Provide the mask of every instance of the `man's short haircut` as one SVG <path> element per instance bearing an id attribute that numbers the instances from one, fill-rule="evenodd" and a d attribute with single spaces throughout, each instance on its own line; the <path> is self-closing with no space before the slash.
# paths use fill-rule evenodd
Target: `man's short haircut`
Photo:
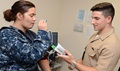
<path id="1" fill-rule="evenodd" d="M 104 17 L 106 17 L 111 16 L 113 20 L 115 14 L 115 10 L 112 4 L 108 2 L 101 2 L 103 3 L 99 3 L 92 7 L 91 10 L 92 11 L 101 11 L 103 13 Z"/>

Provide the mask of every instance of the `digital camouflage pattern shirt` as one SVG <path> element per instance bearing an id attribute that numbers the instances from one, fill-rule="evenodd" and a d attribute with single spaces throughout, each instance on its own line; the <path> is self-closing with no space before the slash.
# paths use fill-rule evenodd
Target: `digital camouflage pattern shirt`
<path id="1" fill-rule="evenodd" d="M 26 33 L 24 33 L 18 29 L 14 27 L 10 26 L 11 27 L 3 28 L 1 29 L 0 34 L 0 71 L 38 71 L 37 61 L 41 59 L 46 55 L 48 47 L 50 46 L 50 40 L 48 36 L 48 33 L 47 32 L 42 30 L 38 30 L 37 34 L 36 34 L 33 32 L 29 30 L 26 31 Z"/>

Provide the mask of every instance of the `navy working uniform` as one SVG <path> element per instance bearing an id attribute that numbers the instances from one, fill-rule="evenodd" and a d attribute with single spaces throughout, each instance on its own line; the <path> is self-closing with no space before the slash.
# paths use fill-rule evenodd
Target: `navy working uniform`
<path id="1" fill-rule="evenodd" d="M 38 71 L 37 61 L 41 59 L 47 54 L 47 50 L 50 45 L 51 45 L 50 40 L 48 36 L 48 33 L 46 31 L 42 30 L 38 30 L 37 34 L 36 34 L 33 32 L 29 30 L 26 31 L 26 33 L 24 33 L 20 30 L 14 27 L 10 26 L 11 27 L 1 29 L 0 34 L 0 71 Z"/>

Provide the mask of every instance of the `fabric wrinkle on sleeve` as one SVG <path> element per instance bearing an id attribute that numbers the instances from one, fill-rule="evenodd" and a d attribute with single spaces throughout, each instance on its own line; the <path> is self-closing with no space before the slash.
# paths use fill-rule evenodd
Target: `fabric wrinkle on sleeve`
<path id="1" fill-rule="evenodd" d="M 96 68 L 98 71 L 108 71 L 109 67 L 110 69 L 111 67 L 110 68 L 111 64 L 114 54 L 112 50 L 108 48 L 113 47 L 109 45 L 107 46 L 101 50 L 99 59 L 98 60 Z M 111 69 L 111 71 L 112 71 L 112 70 Z"/>

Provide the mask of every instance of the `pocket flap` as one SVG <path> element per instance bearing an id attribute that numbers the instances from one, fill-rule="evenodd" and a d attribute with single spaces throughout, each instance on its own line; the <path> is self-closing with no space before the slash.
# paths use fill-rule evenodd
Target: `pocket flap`
<path id="1" fill-rule="evenodd" d="M 93 56 L 97 55 L 96 54 L 93 48 L 91 47 L 89 47 L 88 51 L 89 55 L 93 57 Z"/>

